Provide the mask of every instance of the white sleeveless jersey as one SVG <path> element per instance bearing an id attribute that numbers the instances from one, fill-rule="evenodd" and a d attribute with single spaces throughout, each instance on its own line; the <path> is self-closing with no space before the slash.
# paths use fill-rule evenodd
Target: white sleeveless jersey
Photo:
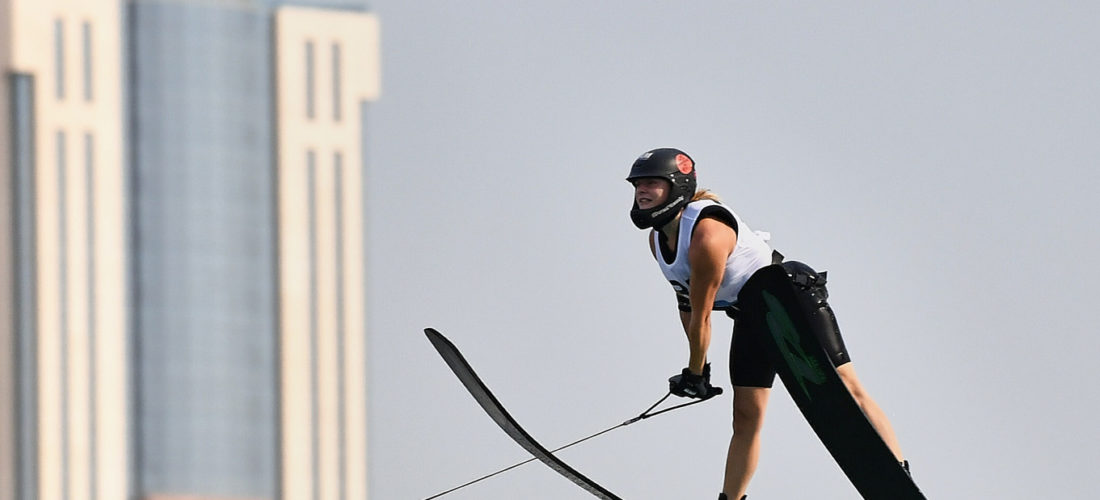
<path id="1" fill-rule="evenodd" d="M 755 271 L 772 263 L 772 250 L 767 242 L 769 237 L 766 233 L 754 232 L 731 210 L 723 204 L 710 200 L 700 200 L 689 203 L 684 209 L 681 217 L 676 246 L 675 260 L 670 264 L 665 260 L 657 232 L 653 232 L 652 236 L 658 262 L 662 272 L 676 291 L 680 309 L 684 311 L 690 311 L 689 290 L 689 281 L 691 274 L 689 259 L 689 248 L 693 231 L 701 211 L 705 208 L 714 206 L 728 213 L 737 223 L 737 239 L 735 249 L 727 260 L 723 277 L 713 305 L 713 309 L 726 309 L 736 304 L 739 291 Z"/>

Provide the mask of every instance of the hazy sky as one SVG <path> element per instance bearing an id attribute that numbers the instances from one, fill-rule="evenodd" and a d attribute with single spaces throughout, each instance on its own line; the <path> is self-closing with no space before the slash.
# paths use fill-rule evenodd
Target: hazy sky
<path id="1" fill-rule="evenodd" d="M 549 449 L 634 417 L 667 391 L 666 379 L 686 365 L 687 351 L 672 292 L 628 217 L 632 189 L 623 179 L 636 156 L 653 147 L 679 147 L 696 158 L 701 186 L 716 190 L 754 229 L 772 231 L 774 245 L 789 257 L 829 271 L 831 299 L 856 366 L 867 388 L 891 417 L 919 485 L 933 499 L 1096 498 L 1100 491 L 1094 478 L 1100 393 L 1094 385 L 1098 357 L 1100 162 L 1100 4 L 1090 1 L 769 2 L 727 1 L 655 2 L 374 1 L 383 29 L 383 96 L 370 110 L 368 227 L 371 491 L 374 499 L 421 499 L 529 457 L 477 407 L 420 330 L 435 326 L 452 340 L 518 421 Z M 729 396 L 623 428 L 560 454 L 565 461 L 625 499 L 714 499 L 720 489 L 731 416 Z M 850 499 L 858 497 L 777 382 L 765 427 L 763 458 L 749 492 L 752 499 Z M 537 462 L 448 495 L 448 499 L 584 499 L 589 495 Z M 726 374 L 731 321 L 716 314 L 710 358 L 718 374 Z"/>

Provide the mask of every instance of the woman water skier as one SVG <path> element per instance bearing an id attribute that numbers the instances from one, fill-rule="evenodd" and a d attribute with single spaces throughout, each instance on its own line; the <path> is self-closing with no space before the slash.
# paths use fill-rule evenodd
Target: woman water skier
<path id="1" fill-rule="evenodd" d="M 708 398 L 721 390 L 710 385 L 710 367 L 706 357 L 711 337 L 711 310 L 722 310 L 735 319 L 730 352 L 729 369 L 733 390 L 733 432 L 728 451 L 723 489 L 720 500 L 748 498 L 745 492 L 758 463 L 762 424 L 770 391 L 776 372 L 758 335 L 736 319 L 737 294 L 755 271 L 783 260 L 761 234 L 753 232 L 737 215 L 707 190 L 697 191 L 695 163 L 686 153 L 670 147 L 646 152 L 634 162 L 627 180 L 634 186 L 634 205 L 629 215 L 638 229 L 650 229 L 649 247 L 665 276 L 675 289 L 682 323 L 689 345 L 689 360 L 682 372 L 670 378 L 670 390 L 679 397 Z M 826 303 L 821 310 L 831 328 L 826 328 L 821 340 L 839 375 L 869 420 L 898 460 L 908 470 L 889 420 L 859 382 L 844 344 L 831 309 Z M 803 263 L 789 262 L 783 264 L 789 273 L 800 272 L 817 279 L 817 273 Z"/>

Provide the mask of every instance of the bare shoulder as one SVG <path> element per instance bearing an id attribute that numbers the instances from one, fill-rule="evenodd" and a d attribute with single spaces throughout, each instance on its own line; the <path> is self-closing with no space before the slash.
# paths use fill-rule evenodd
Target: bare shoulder
<path id="1" fill-rule="evenodd" d="M 696 223 L 692 236 L 693 243 L 697 240 L 710 240 L 715 239 L 722 240 L 730 238 L 736 238 L 736 233 L 728 224 L 713 218 L 704 218 Z"/>
<path id="2" fill-rule="evenodd" d="M 703 255 L 708 254 L 719 254 L 727 257 L 733 251 L 737 239 L 736 232 L 728 225 L 718 220 L 710 218 L 706 218 L 697 222 L 691 238 L 691 254 Z"/>

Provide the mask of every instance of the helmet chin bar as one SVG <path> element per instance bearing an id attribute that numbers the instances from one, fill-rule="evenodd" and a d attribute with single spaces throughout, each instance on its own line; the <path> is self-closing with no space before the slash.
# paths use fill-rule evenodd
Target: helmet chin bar
<path id="1" fill-rule="evenodd" d="M 660 206 L 647 209 L 640 209 L 635 201 L 630 214 L 632 222 L 640 229 L 655 228 L 660 228 L 672 221 L 682 208 L 688 201 L 686 196 L 682 194 L 675 199 Z"/>

